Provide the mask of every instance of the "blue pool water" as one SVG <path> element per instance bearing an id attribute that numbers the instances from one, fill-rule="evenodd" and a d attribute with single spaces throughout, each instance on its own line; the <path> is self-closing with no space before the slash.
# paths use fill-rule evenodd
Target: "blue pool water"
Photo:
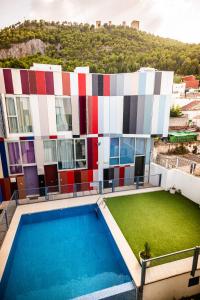
<path id="1" fill-rule="evenodd" d="M 127 282 L 131 281 L 129 273 L 100 211 L 97 218 L 94 204 L 77 208 L 73 208 L 40 213 L 22 216 L 0 287 L 0 299 L 5 300 L 61 300 L 73 298 Z"/>

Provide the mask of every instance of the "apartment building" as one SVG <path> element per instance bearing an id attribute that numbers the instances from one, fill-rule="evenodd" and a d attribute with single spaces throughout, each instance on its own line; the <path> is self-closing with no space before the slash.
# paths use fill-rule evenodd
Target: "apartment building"
<path id="1" fill-rule="evenodd" d="M 30 70 L 16 69 L 0 69 L 0 175 L 1 199 L 9 200 L 14 190 L 18 190 L 21 198 L 42 191 L 44 187 L 50 187 L 52 192 L 68 193 L 74 191 L 74 183 L 88 183 L 77 185 L 79 189 L 93 189 L 91 182 L 104 181 L 104 187 L 109 186 L 109 181 L 115 179 L 117 185 L 126 185 L 128 178 L 148 175 L 152 136 L 168 136 L 169 117 L 173 80 L 173 72 L 160 71 L 143 68 L 134 73 L 114 74 L 90 74 L 88 68 L 77 68 L 73 73 L 61 71 L 61 66 L 43 65 L 35 64 Z"/>

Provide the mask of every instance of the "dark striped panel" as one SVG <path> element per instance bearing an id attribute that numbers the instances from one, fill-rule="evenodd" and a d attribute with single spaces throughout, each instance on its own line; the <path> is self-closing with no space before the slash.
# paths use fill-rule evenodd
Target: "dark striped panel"
<path id="1" fill-rule="evenodd" d="M 8 168 L 6 154 L 5 146 L 4 141 L 0 141 L 0 154 L 2 166 L 3 171 L 3 175 L 4 177 L 8 177 Z"/>
<path id="2" fill-rule="evenodd" d="M 46 89 L 46 94 L 49 95 L 54 95 L 54 85 L 53 72 L 45 72 Z"/>
<path id="3" fill-rule="evenodd" d="M 80 96 L 79 99 L 79 112 L 80 128 L 80 134 L 86 134 L 87 130 L 86 117 L 86 96 Z"/>
<path id="4" fill-rule="evenodd" d="M 37 90 L 36 79 L 36 75 L 35 71 L 31 70 L 29 72 L 28 70 L 29 80 L 29 88 L 30 94 L 37 94 Z"/>
<path id="5" fill-rule="evenodd" d="M 103 75 L 98 75 L 98 96 L 103 96 Z"/>
<path id="6" fill-rule="evenodd" d="M 28 94 L 30 93 L 29 88 L 29 82 L 28 71 L 26 70 L 20 70 L 21 83 L 22 89 L 22 94 Z"/>
<path id="7" fill-rule="evenodd" d="M 123 133 L 125 134 L 129 134 L 130 132 L 129 133 L 129 129 L 130 123 L 129 125 L 130 115 L 130 105 L 131 97 L 129 96 L 124 96 L 124 104 L 123 119 Z"/>
<path id="8" fill-rule="evenodd" d="M 137 129 L 137 114 L 138 100 L 138 96 L 131 96 L 130 105 L 130 110 L 129 127 L 129 133 L 131 134 L 135 134 Z"/>
<path id="9" fill-rule="evenodd" d="M 98 96 L 98 74 L 92 74 L 92 95 L 94 96 Z"/>
<path id="10" fill-rule="evenodd" d="M 154 93 L 156 95 L 160 95 L 161 85 L 162 72 L 156 72 L 155 74 L 155 78 Z"/>
<path id="11" fill-rule="evenodd" d="M 13 94 L 14 92 L 13 85 L 12 76 L 11 69 L 3 69 L 4 80 L 6 93 L 9 94 Z"/>

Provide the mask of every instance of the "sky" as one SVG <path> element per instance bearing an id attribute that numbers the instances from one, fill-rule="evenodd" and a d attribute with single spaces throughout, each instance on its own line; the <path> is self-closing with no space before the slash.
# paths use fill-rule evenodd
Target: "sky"
<path id="1" fill-rule="evenodd" d="M 0 0 L 0 28 L 16 23 L 25 19 L 41 19 L 59 21 L 84 22 L 95 24 L 95 20 L 100 20 L 105 23 L 111 20 L 113 24 L 120 24 L 125 20 L 128 26 L 132 20 L 140 20 L 140 29 L 160 36 L 173 38 L 182 41 L 190 43 L 200 43 L 200 0 Z"/>

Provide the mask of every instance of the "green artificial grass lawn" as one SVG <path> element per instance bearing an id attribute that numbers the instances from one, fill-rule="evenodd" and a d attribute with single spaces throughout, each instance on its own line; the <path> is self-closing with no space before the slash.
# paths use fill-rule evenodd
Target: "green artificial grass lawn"
<path id="1" fill-rule="evenodd" d="M 172 195 L 168 192 L 164 191 L 157 191 L 159 192 L 154 192 L 117 197 L 108 199 L 107 203 L 108 207 L 137 258 L 139 257 L 139 251 L 143 250 L 146 241 L 150 244 L 152 257 L 158 256 L 185 249 L 200 245 L 200 210 L 199 206 L 188 199 L 179 194 Z M 159 264 L 191 256 L 193 252 L 179 255 L 162 259 L 153 264 Z"/>

